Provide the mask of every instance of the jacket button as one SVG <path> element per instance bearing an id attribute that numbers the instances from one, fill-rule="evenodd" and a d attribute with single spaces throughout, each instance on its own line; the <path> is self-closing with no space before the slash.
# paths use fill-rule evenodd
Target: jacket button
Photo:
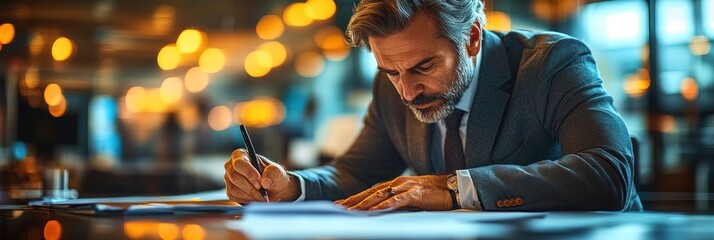
<path id="1" fill-rule="evenodd" d="M 503 200 L 504 206 L 505 207 L 511 207 L 511 202 L 507 199 L 505 200 Z"/>
<path id="2" fill-rule="evenodd" d="M 522 198 L 516 198 L 515 201 L 516 205 L 520 206 L 524 203 L 523 202 Z"/>
<path id="3" fill-rule="evenodd" d="M 504 204 L 502 200 L 498 200 L 496 204 L 498 208 L 503 208 L 504 206 Z"/>

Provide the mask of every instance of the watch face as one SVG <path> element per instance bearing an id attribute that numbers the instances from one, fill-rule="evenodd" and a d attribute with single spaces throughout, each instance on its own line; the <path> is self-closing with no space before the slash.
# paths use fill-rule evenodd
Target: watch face
<path id="1" fill-rule="evenodd" d="M 459 192 L 458 191 L 458 183 L 456 175 L 453 175 L 453 174 L 449 176 L 447 180 L 447 188 L 453 191 Z"/>

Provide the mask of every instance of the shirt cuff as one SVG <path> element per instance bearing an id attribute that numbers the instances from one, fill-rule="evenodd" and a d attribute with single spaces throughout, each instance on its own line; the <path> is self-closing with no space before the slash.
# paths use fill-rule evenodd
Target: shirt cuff
<path id="1" fill-rule="evenodd" d="M 291 173 L 287 173 L 297 177 L 299 179 L 301 192 L 299 197 L 295 200 L 295 202 L 302 201 L 304 201 L 306 196 L 305 182 L 303 178 L 303 177 L 298 174 Z"/>
<path id="2" fill-rule="evenodd" d="M 470 209 L 472 210 L 483 211 L 481 204 L 478 197 L 478 193 L 476 187 L 468 170 L 456 170 L 456 174 L 457 178 L 459 194 L 460 201 L 459 201 L 461 208 Z"/>

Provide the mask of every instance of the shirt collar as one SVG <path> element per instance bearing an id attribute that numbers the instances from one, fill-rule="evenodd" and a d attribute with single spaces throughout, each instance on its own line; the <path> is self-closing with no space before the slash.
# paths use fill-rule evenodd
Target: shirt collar
<path id="1" fill-rule="evenodd" d="M 468 113 L 471 109 L 472 104 L 474 99 L 474 95 L 478 84 L 478 78 L 480 70 L 482 51 L 479 51 L 476 57 L 476 59 L 473 79 L 463 94 L 460 100 L 455 107 L 459 109 Z"/>

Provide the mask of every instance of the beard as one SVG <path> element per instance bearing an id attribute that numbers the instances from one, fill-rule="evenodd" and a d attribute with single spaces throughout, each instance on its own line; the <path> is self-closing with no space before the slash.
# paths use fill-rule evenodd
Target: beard
<path id="1" fill-rule="evenodd" d="M 447 78 L 439 80 L 444 84 L 449 84 L 445 93 L 440 93 L 428 95 L 421 94 L 410 101 L 402 98 L 402 102 L 411 109 L 418 120 L 425 123 L 433 123 L 445 118 L 452 113 L 473 79 L 474 72 L 475 68 L 469 59 L 463 46 L 458 50 L 459 54 L 456 72 Z M 424 109 L 415 108 L 415 106 L 426 104 L 438 100 L 443 100 L 441 103 Z M 448 79 L 454 79 L 451 81 Z"/>

